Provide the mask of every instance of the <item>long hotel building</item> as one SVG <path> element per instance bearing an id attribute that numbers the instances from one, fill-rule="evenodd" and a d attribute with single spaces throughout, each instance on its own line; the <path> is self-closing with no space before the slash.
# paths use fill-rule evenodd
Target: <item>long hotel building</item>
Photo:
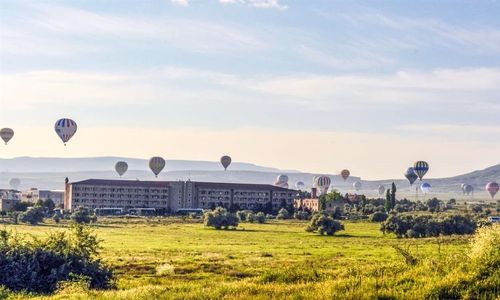
<path id="1" fill-rule="evenodd" d="M 259 184 L 219 183 L 187 181 L 160 181 L 114 180 L 91 179 L 72 183 L 66 182 L 66 194 L 64 204 L 65 209 L 73 210 L 79 206 L 94 209 L 119 209 L 124 212 L 139 209 L 154 209 L 160 211 L 176 212 L 182 209 L 209 209 L 218 206 L 223 206 L 227 208 L 234 207 L 241 209 L 260 209 L 271 203 L 273 209 L 279 209 L 282 205 L 293 206 L 296 191 L 271 185 Z"/>

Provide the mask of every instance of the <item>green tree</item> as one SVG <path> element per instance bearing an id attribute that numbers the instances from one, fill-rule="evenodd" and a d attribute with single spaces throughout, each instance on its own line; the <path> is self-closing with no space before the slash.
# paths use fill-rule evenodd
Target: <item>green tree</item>
<path id="1" fill-rule="evenodd" d="M 338 221 L 335 220 L 331 217 L 322 213 L 318 213 L 313 216 L 311 220 L 310 224 L 306 229 L 306 231 L 311 232 L 316 232 L 322 235 L 334 235 L 336 231 L 344 230 L 344 225 Z"/>
<path id="2" fill-rule="evenodd" d="M 228 212 L 224 207 L 218 207 L 214 210 L 205 212 L 204 217 L 204 222 L 205 226 L 213 227 L 216 229 L 227 229 L 231 227 L 237 227 L 239 224 L 239 219 L 235 214 Z"/>
<path id="3" fill-rule="evenodd" d="M 280 209 L 277 215 L 277 219 L 289 219 L 290 217 L 290 215 L 288 211 L 284 208 L 283 208 L 281 209 Z"/>
<path id="4" fill-rule="evenodd" d="M 94 222 L 98 219 L 95 215 L 91 215 L 88 209 L 83 207 L 79 207 L 75 209 L 71 215 L 71 220 L 76 223 L 79 224 L 87 224 L 89 223 Z"/>
<path id="5" fill-rule="evenodd" d="M 44 211 L 42 207 L 34 206 L 36 207 L 30 207 L 27 211 L 22 213 L 19 215 L 19 219 L 21 222 L 28 223 L 32 225 L 36 225 L 41 222 L 43 222 L 44 215 Z"/>

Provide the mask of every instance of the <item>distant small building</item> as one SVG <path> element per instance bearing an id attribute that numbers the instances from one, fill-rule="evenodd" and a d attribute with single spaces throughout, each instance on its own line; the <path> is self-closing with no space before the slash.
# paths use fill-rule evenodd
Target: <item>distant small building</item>
<path id="1" fill-rule="evenodd" d="M 321 211 L 321 203 L 318 196 L 317 195 L 317 189 L 312 187 L 311 192 L 311 198 L 297 199 L 294 200 L 294 208 L 297 209 L 303 209 L 308 210 L 312 212 L 317 212 Z M 342 208 L 343 203 L 329 201 L 325 203 L 325 211 L 333 211 L 338 207 Z"/>
<path id="2" fill-rule="evenodd" d="M 19 191 L 13 190 L 0 190 L 0 211 L 8 211 L 12 210 L 16 203 L 19 203 L 21 200 L 21 194 Z"/>
<path id="3" fill-rule="evenodd" d="M 57 205 L 63 204 L 64 202 L 64 191 L 60 190 L 40 190 L 36 188 L 32 188 L 30 189 L 22 192 L 22 201 L 26 202 L 35 203 L 39 201 L 40 200 L 44 201 L 48 199 L 50 199 Z"/>

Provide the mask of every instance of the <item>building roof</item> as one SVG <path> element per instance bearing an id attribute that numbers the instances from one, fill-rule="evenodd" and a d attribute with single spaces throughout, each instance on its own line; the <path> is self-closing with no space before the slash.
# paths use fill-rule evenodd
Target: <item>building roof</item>
<path id="1" fill-rule="evenodd" d="M 114 186 L 118 186 L 139 187 L 168 187 L 171 182 L 165 181 L 151 181 L 129 180 L 120 180 L 98 179 L 89 179 L 85 180 L 71 183 L 73 185 L 93 185 Z"/>
<path id="2" fill-rule="evenodd" d="M 216 188 L 229 188 L 238 189 L 261 190 L 269 190 L 278 191 L 291 192 L 289 191 L 295 192 L 295 190 L 289 189 L 284 188 L 268 184 L 262 184 L 240 183 L 234 183 L 212 182 L 198 182 L 192 181 L 197 187 Z"/>
<path id="3" fill-rule="evenodd" d="M 83 181 L 73 182 L 70 184 L 83 185 L 94 185 L 117 186 L 142 187 L 168 187 L 172 183 L 179 182 L 177 181 L 150 181 L 128 180 L 120 180 L 98 179 L 88 179 Z M 187 181 L 193 183 L 198 187 L 213 188 L 229 188 L 238 189 L 261 190 L 267 190 L 289 192 L 295 192 L 295 190 L 278 187 L 273 185 L 265 184 L 235 183 L 211 182 L 207 182 Z"/>

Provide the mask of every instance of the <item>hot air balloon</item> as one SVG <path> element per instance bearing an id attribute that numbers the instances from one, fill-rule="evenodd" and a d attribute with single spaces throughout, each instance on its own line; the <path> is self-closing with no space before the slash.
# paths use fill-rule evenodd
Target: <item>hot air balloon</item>
<path id="1" fill-rule="evenodd" d="M 464 194 L 469 195 L 472 193 L 473 193 L 474 189 L 475 188 L 471 185 L 467 184 L 465 184 L 463 188 L 463 190 Z"/>
<path id="2" fill-rule="evenodd" d="M 343 170 L 342 170 L 340 174 L 341 176 L 344 180 L 345 182 L 347 179 L 350 175 L 350 171 L 346 169 L 345 169 Z"/>
<path id="3" fill-rule="evenodd" d="M 299 190 L 303 190 L 305 186 L 304 182 L 300 181 L 298 181 L 297 183 L 296 181 L 295 187 Z"/>
<path id="4" fill-rule="evenodd" d="M 490 195 L 492 199 L 493 199 L 498 192 L 499 190 L 499 184 L 495 182 L 489 182 L 486 186 L 486 190 Z"/>
<path id="5" fill-rule="evenodd" d="M 357 181 L 353 183 L 353 186 L 356 191 L 357 191 L 361 190 L 362 186 L 362 183 L 359 181 Z"/>
<path id="6" fill-rule="evenodd" d="M 224 170 L 228 170 L 227 169 L 231 163 L 232 161 L 231 157 L 226 155 L 225 155 L 221 157 L 220 161 L 222 165 L 224 168 Z"/>
<path id="7" fill-rule="evenodd" d="M 319 190 L 321 195 L 323 195 L 327 194 L 327 192 L 331 183 L 331 181 L 330 177 L 326 176 L 318 176 L 316 179 L 316 185 Z"/>
<path id="8" fill-rule="evenodd" d="M 278 175 L 278 176 L 276 181 L 279 182 L 286 182 L 287 184 L 288 180 L 288 176 L 283 174 L 282 174 Z"/>
<path id="9" fill-rule="evenodd" d="M 5 146 L 11 140 L 14 135 L 14 131 L 10 128 L 2 128 L 0 131 L 0 136 L 5 143 Z"/>
<path id="10" fill-rule="evenodd" d="M 116 171 L 120 177 L 124 175 L 128 169 L 128 164 L 124 161 L 118 161 L 115 165 L 115 169 Z"/>
<path id="11" fill-rule="evenodd" d="M 425 182 L 421 184 L 420 188 L 424 194 L 428 194 L 430 192 L 431 186 L 429 183 Z"/>
<path id="12" fill-rule="evenodd" d="M 464 189 L 466 185 L 465 183 L 462 183 L 460 187 L 463 193 L 465 194 L 465 190 Z"/>
<path id="13" fill-rule="evenodd" d="M 161 157 L 151 157 L 149 161 L 149 166 L 151 170 L 155 175 L 157 177 L 164 168 L 166 164 L 165 160 Z"/>
<path id="14" fill-rule="evenodd" d="M 77 126 L 76 122 L 70 119 L 64 118 L 59 120 L 55 123 L 55 130 L 58 135 L 61 139 L 63 142 L 65 146 L 68 141 L 69 141 L 76 132 L 77 130 Z"/>
<path id="15" fill-rule="evenodd" d="M 414 170 L 415 172 L 418 176 L 421 181 L 427 172 L 429 169 L 429 165 L 427 162 L 423 161 L 416 161 L 414 165 Z"/>
<path id="16" fill-rule="evenodd" d="M 409 167 L 405 173 L 404 176 L 407 178 L 411 185 L 415 182 L 418 177 L 418 176 L 415 171 L 413 167 Z"/>
<path id="17" fill-rule="evenodd" d="M 379 185 L 378 188 L 378 192 L 379 196 L 383 196 L 385 192 L 386 189 L 385 188 L 383 185 Z"/>
<path id="18" fill-rule="evenodd" d="M 9 185 L 10 185 L 12 189 L 17 190 L 19 187 L 21 183 L 21 180 L 18 178 L 12 178 L 11 180 L 10 178 Z"/>

